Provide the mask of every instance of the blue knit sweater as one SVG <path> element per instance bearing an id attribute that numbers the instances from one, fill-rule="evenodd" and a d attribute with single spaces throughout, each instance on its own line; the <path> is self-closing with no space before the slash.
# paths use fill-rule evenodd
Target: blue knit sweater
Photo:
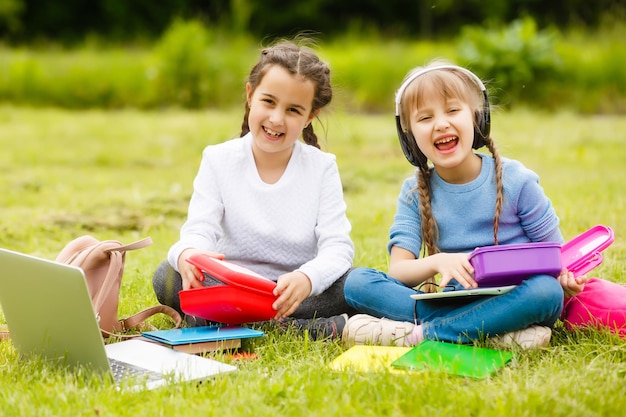
<path id="1" fill-rule="evenodd" d="M 441 252 L 470 252 L 478 247 L 493 245 L 493 220 L 495 212 L 496 193 L 494 162 L 492 156 L 478 153 L 482 160 L 482 167 L 479 176 L 471 182 L 464 184 L 451 184 L 446 182 L 434 172 L 431 179 L 432 195 L 432 209 L 439 228 L 439 239 L 436 243 Z M 518 161 L 502 158 L 504 196 L 503 207 L 500 215 L 498 237 L 499 244 L 512 244 L 544 241 L 563 242 L 563 237 L 559 229 L 559 220 L 550 201 L 539 184 L 539 178 L 537 174 L 525 167 Z M 400 193 L 394 222 L 390 229 L 389 252 L 392 246 L 397 246 L 407 250 L 419 257 L 422 243 L 421 232 L 421 219 L 416 176 L 405 180 Z"/>

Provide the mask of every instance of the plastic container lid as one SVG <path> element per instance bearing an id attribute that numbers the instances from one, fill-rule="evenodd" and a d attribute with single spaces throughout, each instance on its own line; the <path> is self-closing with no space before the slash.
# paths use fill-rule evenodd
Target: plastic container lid
<path id="1" fill-rule="evenodd" d="M 569 241 L 562 246 L 561 251 L 562 264 L 571 272 L 573 272 L 575 277 L 586 274 L 593 269 L 602 263 L 603 259 L 601 252 L 613 243 L 614 239 L 614 235 L 613 230 L 609 227 L 601 225 L 597 225 Z"/>

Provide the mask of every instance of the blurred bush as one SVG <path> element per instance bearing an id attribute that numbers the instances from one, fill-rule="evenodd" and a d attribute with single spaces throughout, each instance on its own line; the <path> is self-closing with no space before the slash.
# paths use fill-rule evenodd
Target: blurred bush
<path id="1" fill-rule="evenodd" d="M 498 97 L 501 105 L 508 106 L 516 102 L 530 103 L 534 101 L 542 102 L 547 98 L 543 96 L 545 83 L 557 76 L 562 68 L 562 63 L 556 52 L 557 32 L 553 30 L 538 31 L 535 21 L 528 17 L 513 22 L 505 28 L 492 30 L 475 27 L 467 27 L 462 30 L 458 48 L 460 64 L 472 69 L 482 79 L 489 82 L 493 97 Z"/>
<path id="2" fill-rule="evenodd" d="M 315 47 L 322 58 L 330 63 L 335 91 L 335 104 L 350 111 L 393 111 L 393 96 L 405 74 L 413 67 L 422 65 L 435 58 L 442 58 L 467 66 L 485 80 L 493 103 L 502 107 L 531 106 L 547 109 L 567 108 L 586 113 L 626 113 L 626 74 L 622 69 L 626 56 L 626 24 L 614 21 L 592 36 L 584 30 L 562 34 L 549 30 L 539 31 L 532 19 L 526 18 L 502 28 L 487 29 L 474 27 L 464 29 L 455 42 L 418 41 L 406 39 L 388 39 L 372 31 L 365 35 L 355 31 Z M 208 27 L 197 21 L 176 20 L 152 48 L 124 47 L 102 47 L 88 43 L 78 48 L 0 49 L 0 102 L 24 105 L 44 106 L 120 108 L 125 107 L 145 108 L 180 107 L 186 108 L 227 107 L 243 105 L 244 99 L 244 81 L 262 45 L 245 35 L 234 35 L 222 29 Z"/>
<path id="3" fill-rule="evenodd" d="M 154 49 L 155 56 L 157 63 L 154 68 L 153 79 L 158 97 L 166 102 L 178 103 L 186 107 L 199 107 L 210 86 L 206 83 L 213 71 L 212 64 L 209 53 L 212 41 L 210 32 L 200 23 L 196 21 L 184 22 L 177 19 L 167 31 Z"/>

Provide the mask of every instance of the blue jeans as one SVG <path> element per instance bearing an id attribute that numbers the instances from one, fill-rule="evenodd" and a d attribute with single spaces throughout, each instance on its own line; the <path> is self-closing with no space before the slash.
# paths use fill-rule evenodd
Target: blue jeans
<path id="1" fill-rule="evenodd" d="M 560 316 L 563 306 L 564 293 L 558 280 L 551 276 L 538 275 L 526 280 L 513 290 L 502 295 L 453 298 L 438 300 L 414 300 L 409 296 L 419 292 L 383 272 L 368 268 L 355 268 L 350 273 L 345 283 L 344 291 L 347 303 L 359 311 L 377 317 L 399 321 L 416 322 L 422 326 L 425 339 L 437 340 L 458 343 L 467 343 L 487 337 L 523 329 L 533 325 L 552 326 Z M 461 289 L 460 284 L 454 280 L 450 283 Z"/>

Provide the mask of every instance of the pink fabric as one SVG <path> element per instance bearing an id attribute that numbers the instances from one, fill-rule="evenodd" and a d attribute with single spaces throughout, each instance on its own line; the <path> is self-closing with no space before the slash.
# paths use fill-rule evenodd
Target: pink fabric
<path id="1" fill-rule="evenodd" d="M 607 328 L 621 337 L 626 339 L 626 286 L 609 281 L 597 278 L 590 278 L 586 284 L 583 291 L 576 296 L 565 300 L 564 308 L 561 318 L 567 328 L 571 330 L 577 327 L 586 327 Z"/>

